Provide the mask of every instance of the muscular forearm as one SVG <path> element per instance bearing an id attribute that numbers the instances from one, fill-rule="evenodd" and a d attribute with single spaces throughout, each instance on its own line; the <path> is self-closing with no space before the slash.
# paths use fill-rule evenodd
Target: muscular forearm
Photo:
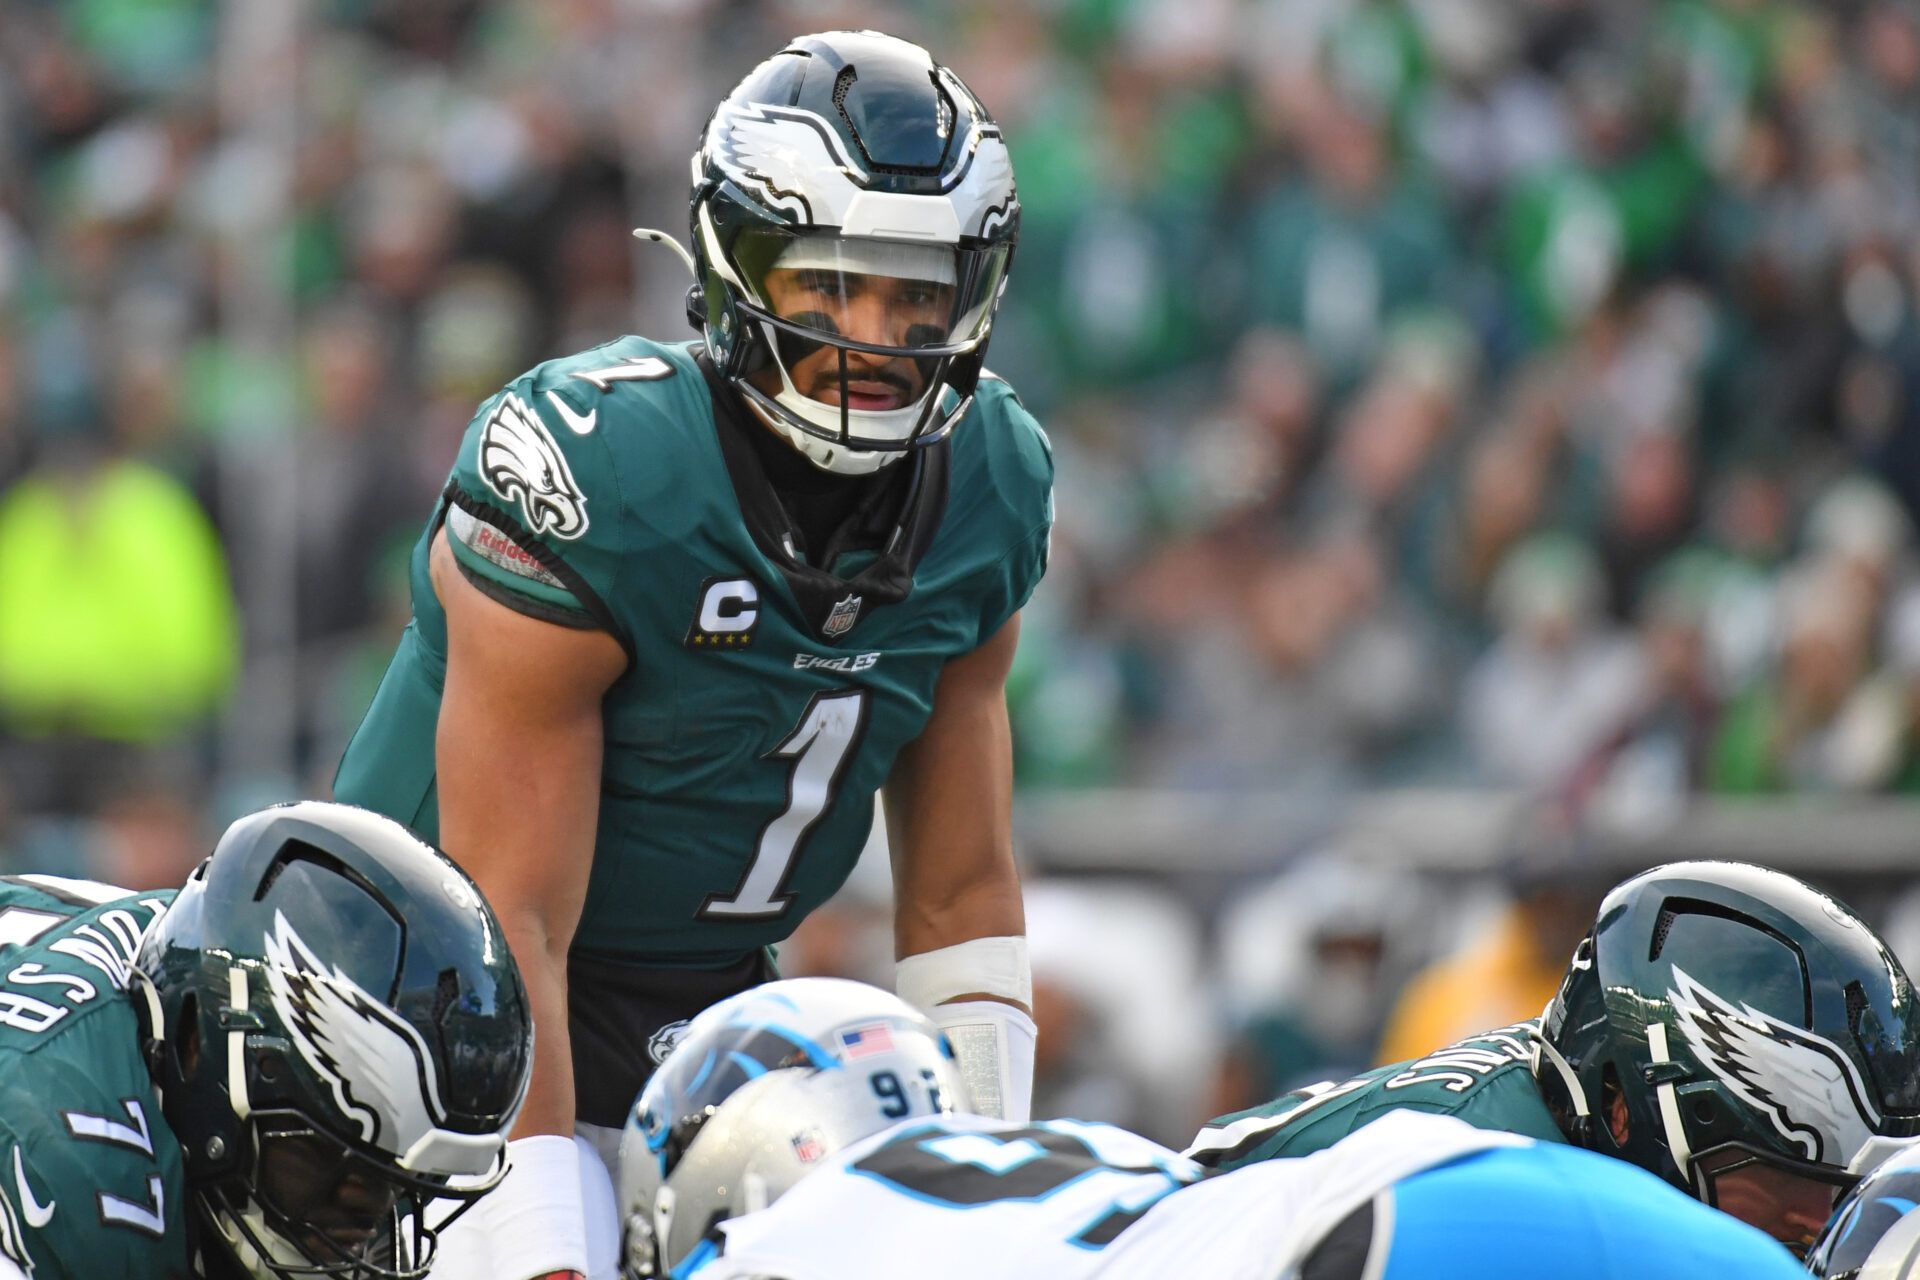
<path id="1" fill-rule="evenodd" d="M 454 804 L 442 809 L 449 853 L 458 860 L 470 859 L 469 868 L 501 918 L 503 931 L 524 977 L 535 1028 L 534 1064 L 528 1098 L 511 1136 L 517 1138 L 535 1134 L 572 1134 L 574 1101 L 568 1020 L 567 952 L 580 907 L 574 890 L 559 896 L 538 881 L 539 869 L 591 861 L 592 817 L 579 815 L 581 799 L 542 795 L 554 783 L 537 778 L 517 796 L 524 808 L 512 814 L 497 804 L 499 797 L 515 795 L 510 781 L 456 759 L 446 777 Z M 528 814 L 554 816 L 541 824 L 584 847 L 585 852 L 562 857 L 553 837 L 520 829 Z M 588 778 L 597 778 L 597 759 L 578 753 L 572 765 Z M 462 794 L 477 788 L 481 795 Z"/>
<path id="2" fill-rule="evenodd" d="M 530 1092 L 513 1136 L 573 1133 L 574 1097 L 568 1029 L 567 955 L 584 903 L 595 847 L 603 747 L 601 696 L 626 664 L 619 644 L 605 633 L 572 631 L 519 615 L 479 594 L 457 574 L 443 539 L 435 548 L 435 585 L 449 616 L 449 661 L 436 735 L 441 837 L 447 853 L 466 868 L 492 903 L 526 982 L 535 1025 L 535 1059 Z"/>
<path id="3" fill-rule="evenodd" d="M 486 802 L 475 796 L 445 811 L 449 851 L 458 860 L 467 855 L 477 882 L 495 905 L 507 942 L 522 970 L 535 1027 L 534 1064 L 528 1098 L 511 1136 L 573 1133 L 574 1095 L 568 1023 L 567 953 L 580 910 L 577 889 L 555 895 L 551 885 L 539 884 L 539 870 L 591 863 L 592 817 L 580 815 L 582 797 L 573 797 L 571 806 L 541 795 L 541 782 L 527 788 L 521 811 L 511 814 L 496 806 L 497 797 L 513 794 L 510 782 L 456 761 L 450 800 L 478 784 Z M 552 814 L 540 824 L 586 851 L 562 857 L 555 838 L 520 829 L 527 815 Z M 579 776 L 597 779 L 597 759 L 578 751 L 572 763 Z"/>
<path id="4" fill-rule="evenodd" d="M 1024 934 L 1024 916 L 1018 880 L 1011 876 L 972 883 L 950 896 L 934 900 L 902 900 L 896 909 L 895 942 L 897 957 L 916 955 L 978 938 L 1018 935 Z"/>
<path id="5" fill-rule="evenodd" d="M 511 1135 L 514 1139 L 540 1134 L 572 1135 L 574 1127 L 575 1101 L 568 1017 L 568 1002 L 565 952 L 555 955 L 543 930 L 532 924 L 518 928 L 508 925 L 505 929 L 509 946 L 519 960 L 536 1029 L 534 1066 L 526 1102 Z"/>
<path id="6" fill-rule="evenodd" d="M 928 807 L 922 804 L 917 821 L 911 819 L 891 825 L 890 834 L 897 846 L 916 850 L 910 864 L 922 874 L 909 874 L 896 892 L 895 953 L 902 960 L 980 939 L 1024 936 L 1025 929 L 1023 903 L 1018 876 L 1004 822 L 976 813 L 968 820 L 954 814 L 928 822 Z M 953 999 L 992 999 L 1027 1007 L 1003 993 L 983 990 L 952 994 Z M 928 866 L 949 868 L 969 864 L 975 871 L 966 877 L 924 874 Z"/>
<path id="7" fill-rule="evenodd" d="M 1002 686 L 1018 631 L 1012 622 L 982 650 L 949 664 L 936 693 L 936 710 L 918 739 L 901 752 L 886 788 L 885 805 L 896 876 L 895 947 L 898 958 L 919 955 L 977 939 L 1024 935 L 1024 911 L 1011 834 L 1012 757 L 1010 728 Z M 1003 998 L 987 991 L 977 996 Z"/>

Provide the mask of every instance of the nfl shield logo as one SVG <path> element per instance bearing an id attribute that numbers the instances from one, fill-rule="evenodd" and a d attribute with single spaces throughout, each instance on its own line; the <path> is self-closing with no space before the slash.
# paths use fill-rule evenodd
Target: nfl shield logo
<path id="1" fill-rule="evenodd" d="M 862 597 L 850 594 L 846 598 L 836 603 L 822 625 L 822 634 L 829 639 L 838 638 L 852 629 L 858 618 L 863 601 Z"/>

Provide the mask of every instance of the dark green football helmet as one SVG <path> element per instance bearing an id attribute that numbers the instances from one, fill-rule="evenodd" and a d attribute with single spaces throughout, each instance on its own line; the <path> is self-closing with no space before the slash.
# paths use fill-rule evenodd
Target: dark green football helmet
<path id="1" fill-rule="evenodd" d="M 802 36 L 749 73 L 716 109 L 694 158 L 691 233 L 696 282 L 688 308 L 720 373 L 816 466 L 842 473 L 867 472 L 946 435 L 970 405 L 1017 236 L 1019 209 L 1007 147 L 992 117 L 955 74 L 917 45 L 869 30 Z M 830 401 L 797 366 L 822 349 L 835 353 L 838 375 Z M 804 288 L 776 291 L 776 272 L 800 280 Z"/>
<path id="2" fill-rule="evenodd" d="M 1574 1141 L 1634 1163 L 1792 1243 L 1805 1243 L 1824 1220 L 1835 1193 L 1856 1179 L 1849 1165 L 1876 1138 L 1920 1133 L 1920 1016 L 1912 984 L 1891 951 L 1853 912 L 1832 898 L 1777 871 L 1731 863 L 1693 862 L 1663 866 L 1626 881 L 1607 896 L 1544 1019 L 1539 1079 Z M 1624 1110 L 1623 1142 L 1608 1117 Z"/>
<path id="3" fill-rule="evenodd" d="M 388 818 L 347 806 L 306 801 L 267 809 L 235 822 L 143 941 L 137 959 L 146 1052 L 168 1123 L 182 1145 L 186 1179 L 202 1235 L 253 1277 L 329 1276 L 391 1280 L 423 1276 L 431 1262 L 435 1235 L 424 1214 L 431 1199 L 470 1204 L 504 1172 L 505 1135 L 526 1096 L 532 1057 L 532 1027 L 524 986 L 497 921 L 469 878 L 451 861 Z"/>

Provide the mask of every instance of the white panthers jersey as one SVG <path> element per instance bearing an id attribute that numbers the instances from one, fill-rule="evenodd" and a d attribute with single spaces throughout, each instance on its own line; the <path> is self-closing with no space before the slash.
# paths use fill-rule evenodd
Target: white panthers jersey
<path id="1" fill-rule="evenodd" d="M 841 1152 L 767 1209 L 724 1223 L 724 1244 L 675 1273 L 705 1280 L 895 1280 L 907 1268 L 916 1280 L 1078 1280 L 1161 1280 L 1170 1275 L 1267 1280 L 1286 1275 L 1342 1218 L 1400 1179 L 1480 1150 L 1528 1144 L 1525 1138 L 1475 1129 L 1451 1118 L 1395 1111 L 1312 1157 L 1267 1162 L 1201 1181 L 1201 1169 L 1175 1152 L 1111 1125 L 1060 1120 L 1023 1125 L 964 1116 L 906 1122 Z"/>

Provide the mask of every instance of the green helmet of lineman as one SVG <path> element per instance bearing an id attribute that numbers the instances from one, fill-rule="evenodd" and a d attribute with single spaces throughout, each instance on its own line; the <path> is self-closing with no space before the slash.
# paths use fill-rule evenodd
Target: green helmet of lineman
<path id="1" fill-rule="evenodd" d="M 1626 881 L 1607 896 L 1545 1017 L 1539 1077 L 1546 1097 L 1573 1140 L 1646 1168 L 1702 1200 L 1756 1221 L 1735 1200 L 1763 1195 L 1779 1199 L 1773 1215 L 1798 1213 L 1816 1231 L 1861 1149 L 1878 1136 L 1920 1134 L 1920 1014 L 1908 975 L 1878 936 L 1844 905 L 1783 873 L 1735 863 L 1674 863 Z"/>
<path id="2" fill-rule="evenodd" d="M 343 805 L 304 803 L 270 808 L 235 823 L 144 939 L 137 957 L 147 1056 L 168 1124 L 181 1142 L 186 1184 L 204 1232 L 252 1277 L 332 1276 L 394 1280 L 426 1275 L 434 1250 L 428 1202 L 471 1202 L 501 1174 L 505 1137 L 528 1088 L 533 1036 L 524 987 L 492 914 L 468 879 L 450 861 L 387 818 Z"/>

